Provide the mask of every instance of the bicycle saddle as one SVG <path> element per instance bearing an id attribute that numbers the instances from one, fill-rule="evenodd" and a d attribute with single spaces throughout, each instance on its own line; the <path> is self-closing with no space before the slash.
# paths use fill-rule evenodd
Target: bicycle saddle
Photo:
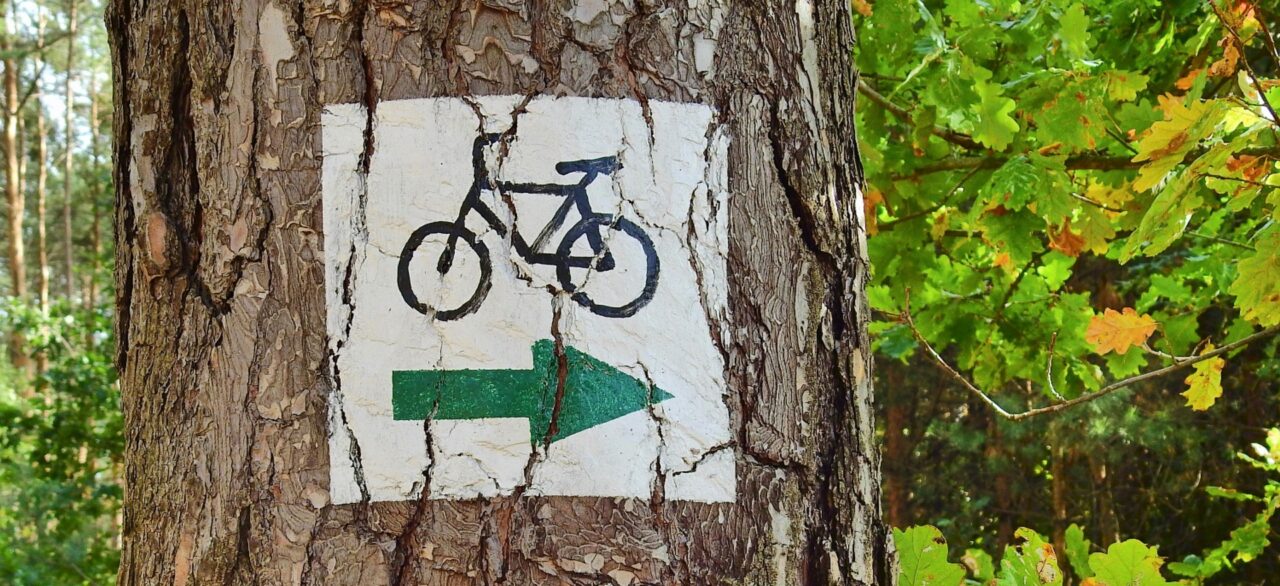
<path id="1" fill-rule="evenodd" d="M 557 163 L 555 167 L 556 171 L 562 175 L 567 175 L 580 172 L 584 173 L 609 174 L 623 167 L 616 156 L 596 158 L 572 161 L 566 161 Z"/>

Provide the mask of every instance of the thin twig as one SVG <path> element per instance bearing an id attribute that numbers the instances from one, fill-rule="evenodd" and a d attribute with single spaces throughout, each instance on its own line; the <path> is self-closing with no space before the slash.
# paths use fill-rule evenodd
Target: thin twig
<path id="1" fill-rule="evenodd" d="M 1224 16 L 1218 6 L 1212 0 L 1209 4 L 1223 26 L 1230 34 L 1240 49 L 1240 63 L 1259 95 L 1262 105 L 1270 115 L 1270 120 L 1274 126 L 1280 127 L 1280 117 L 1270 102 L 1262 85 L 1252 68 L 1245 54 L 1247 47 L 1239 34 Z"/>
<path id="2" fill-rule="evenodd" d="M 1080 194 L 1073 192 L 1069 192 L 1070 196 L 1078 200 L 1103 210 L 1118 213 L 1123 213 L 1128 210 L 1114 208 Z"/>
<path id="3" fill-rule="evenodd" d="M 931 207 L 878 225 L 878 229 L 882 231 L 890 229 L 895 225 L 927 216 L 948 205 L 951 199 L 980 169 L 975 168 L 961 178 L 959 182 L 955 185 L 939 203 Z"/>
<path id="4" fill-rule="evenodd" d="M 1260 26 L 1260 28 L 1265 43 L 1270 50 L 1271 55 L 1277 67 L 1280 68 L 1280 50 L 1278 50 L 1268 26 L 1266 23 L 1267 19 L 1267 14 L 1254 2 L 1248 2 L 1257 15 L 1256 19 Z"/>
<path id="5" fill-rule="evenodd" d="M 942 160 L 915 168 L 909 173 L 893 176 L 895 180 L 916 179 L 925 175 L 943 172 L 977 168 L 986 169 L 998 169 L 1010 160 L 1008 157 L 961 157 Z M 1096 152 L 1089 152 L 1068 157 L 1064 164 L 1065 170 L 1122 170 L 1139 168 L 1147 163 L 1144 161 L 1134 161 L 1130 157 L 1106 155 Z M 1233 154 L 1242 155 L 1280 157 L 1280 147 L 1275 146 L 1243 148 Z M 1188 164 L 1206 153 L 1207 149 L 1200 148 L 1192 151 L 1183 159 L 1183 164 Z"/>
<path id="6" fill-rule="evenodd" d="M 1168 366 L 1113 382 L 1096 391 L 1044 407 L 1034 408 L 1016 414 L 1005 409 L 987 393 L 976 386 L 951 366 L 946 361 L 926 340 L 915 325 L 910 312 L 909 290 L 904 301 L 904 310 L 901 316 L 919 342 L 936 364 L 940 368 L 990 407 L 1000 416 L 1011 421 L 1019 421 L 1036 416 L 1060 412 L 1075 406 L 1096 400 L 1128 386 L 1186 368 L 1203 361 L 1217 357 L 1254 342 L 1280 333 L 1280 326 L 1273 326 L 1211 351 Z"/>
<path id="7" fill-rule="evenodd" d="M 1187 234 L 1191 236 L 1217 243 L 1240 248 L 1246 250 L 1256 252 L 1256 248 L 1250 245 L 1231 240 L 1205 234 L 1194 231 L 1188 231 Z"/>
<path id="8" fill-rule="evenodd" d="M 1066 400 L 1056 389 L 1053 379 L 1053 364 L 1056 347 L 1056 343 L 1058 336 L 1058 332 L 1053 333 L 1049 345 L 1047 362 L 1046 367 L 1046 379 L 1047 387 L 1052 395 L 1060 401 Z"/>
<path id="9" fill-rule="evenodd" d="M 1202 173 L 1201 176 L 1204 177 L 1243 183 L 1260 187 L 1277 187 L 1277 186 L 1243 178 L 1232 177 L 1209 173 Z"/>
<path id="10" fill-rule="evenodd" d="M 858 80 L 857 85 L 859 92 L 878 105 L 886 109 L 907 124 L 912 124 L 912 117 L 910 111 L 903 107 L 893 103 L 861 80 Z M 946 141 L 969 150 L 982 151 L 987 150 L 970 136 L 943 127 L 935 126 L 929 130 L 932 134 Z"/>

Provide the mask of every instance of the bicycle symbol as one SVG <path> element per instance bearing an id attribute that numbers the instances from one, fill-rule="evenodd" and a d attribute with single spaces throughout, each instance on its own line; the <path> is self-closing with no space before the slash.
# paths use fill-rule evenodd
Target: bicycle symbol
<path id="1" fill-rule="evenodd" d="M 467 217 L 474 211 L 499 235 L 505 237 L 508 229 L 481 197 L 483 190 L 509 194 L 538 194 L 566 198 L 532 243 L 527 243 L 518 231 L 513 231 L 511 238 L 515 251 L 529 263 L 554 266 L 560 286 L 578 303 L 599 316 L 614 318 L 629 318 L 650 302 L 656 291 L 659 275 L 659 260 L 651 238 L 641 227 L 624 217 L 592 210 L 587 188 L 601 175 L 611 175 L 622 167 L 616 156 L 561 162 L 554 167 L 560 175 L 583 174 L 575 184 L 547 184 L 504 182 L 490 177 L 484 161 L 484 149 L 500 140 L 501 134 L 485 134 L 475 140 L 472 155 L 474 179 L 455 220 L 426 223 L 416 229 L 405 243 L 398 265 L 398 286 L 406 303 L 416 311 L 443 321 L 460 319 L 479 309 L 491 288 L 492 264 L 488 248 L 466 225 Z M 471 296 L 458 307 L 450 309 L 431 307 L 420 301 L 411 279 L 411 262 L 426 239 L 433 235 L 447 236 L 446 246 L 435 264 L 436 271 L 443 277 L 453 268 L 458 240 L 464 242 L 479 259 L 479 279 Z M 615 258 L 606 245 L 602 230 L 611 230 L 638 241 L 645 258 L 644 285 L 638 295 L 626 303 L 610 305 L 594 300 L 572 281 L 571 268 L 605 272 L 618 268 Z M 581 218 L 566 231 L 554 252 L 544 251 L 548 241 L 563 225 L 573 209 Z M 574 254 L 575 244 L 585 236 L 591 255 Z"/>

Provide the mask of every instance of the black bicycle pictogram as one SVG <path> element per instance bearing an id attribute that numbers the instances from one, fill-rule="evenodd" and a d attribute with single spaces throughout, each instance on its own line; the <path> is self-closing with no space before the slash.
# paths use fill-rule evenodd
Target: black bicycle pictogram
<path id="1" fill-rule="evenodd" d="M 554 266 L 560 286 L 578 303 L 598 315 L 614 318 L 630 317 L 651 301 L 656 291 L 659 275 L 659 260 L 652 240 L 640 226 L 624 217 L 593 211 L 586 188 L 602 175 L 611 175 L 622 167 L 616 156 L 556 163 L 555 170 L 562 175 L 583 174 L 576 183 L 548 184 L 505 182 L 490 177 L 484 159 L 485 148 L 499 141 L 502 135 L 488 134 L 475 139 L 472 156 L 474 179 L 455 220 L 426 223 L 416 229 L 405 243 L 398 265 L 398 285 L 405 302 L 416 311 L 440 320 L 457 320 L 478 310 L 491 288 L 492 264 L 488 247 L 465 225 L 469 215 L 474 211 L 498 234 L 505 237 L 508 229 L 481 197 L 483 191 L 495 191 L 505 194 L 538 194 L 565 198 L 532 243 L 527 243 L 517 230 L 511 233 L 514 250 L 529 263 Z M 447 236 L 446 246 L 435 264 L 436 271 L 443 277 L 453 268 L 458 241 L 464 242 L 479 258 L 479 280 L 472 295 L 455 309 L 431 307 L 420 301 L 411 279 L 411 262 L 427 238 L 433 235 Z M 593 299 L 572 281 L 571 268 L 602 272 L 617 269 L 616 259 L 606 245 L 603 230 L 611 230 L 638 241 L 646 261 L 644 286 L 632 300 L 618 305 L 607 305 Z M 564 224 L 570 212 L 576 210 L 581 218 L 568 229 L 553 252 L 545 251 L 548 241 Z M 573 253 L 575 244 L 585 236 L 591 255 Z"/>

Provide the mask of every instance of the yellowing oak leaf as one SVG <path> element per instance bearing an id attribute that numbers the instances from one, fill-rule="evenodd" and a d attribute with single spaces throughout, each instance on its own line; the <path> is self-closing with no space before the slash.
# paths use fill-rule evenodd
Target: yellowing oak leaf
<path id="1" fill-rule="evenodd" d="M 1237 298 L 1236 304 L 1242 311 L 1245 318 L 1265 327 L 1280 325 L 1280 229 L 1272 228 L 1266 235 L 1259 239 L 1255 247 L 1256 253 L 1240 261 L 1237 265 L 1237 277 L 1227 290 Z"/>
<path id="2" fill-rule="evenodd" d="M 1231 37 L 1224 37 L 1220 44 L 1224 49 L 1224 53 L 1222 59 L 1213 63 L 1209 68 L 1208 73 L 1211 77 L 1227 77 L 1232 76 L 1236 73 L 1241 54 L 1237 45 Z"/>
<path id="3" fill-rule="evenodd" d="M 940 242 L 950 228 L 951 224 L 950 212 L 945 210 L 934 217 L 931 224 L 930 231 L 931 236 L 935 242 Z"/>
<path id="4" fill-rule="evenodd" d="M 1111 351 L 1121 354 L 1126 353 L 1131 346 L 1142 345 L 1155 331 L 1157 324 L 1148 314 L 1139 315 L 1133 308 L 1124 308 L 1123 312 L 1117 312 L 1112 309 L 1106 309 L 1102 315 L 1095 315 L 1091 320 L 1085 334 L 1086 341 L 1090 343 L 1098 354 L 1105 354 Z"/>
<path id="5" fill-rule="evenodd" d="M 1132 161 L 1144 163 L 1132 188 L 1139 192 L 1149 190 L 1162 182 L 1186 157 L 1221 121 L 1224 110 L 1220 103 L 1212 100 L 1206 101 L 1194 100 L 1189 107 L 1182 100 L 1161 96 L 1159 108 L 1165 112 L 1165 120 L 1155 123 L 1138 144 L 1138 152 Z"/>
<path id="6" fill-rule="evenodd" d="M 1190 388 L 1181 395 L 1187 398 L 1187 405 L 1197 411 L 1204 411 L 1211 407 L 1223 393 L 1221 382 L 1221 375 L 1226 361 L 1220 357 L 1215 357 L 1198 363 L 1193 366 L 1194 372 L 1184 380 Z M 1215 349 L 1213 345 L 1209 344 L 1202 353 L 1207 353 Z"/>
<path id="7" fill-rule="evenodd" d="M 876 215 L 877 207 L 884 204 L 885 200 L 881 191 L 872 187 L 866 194 L 863 201 L 864 215 L 866 223 L 866 231 L 869 236 L 873 236 L 878 234 L 878 224 Z"/>
<path id="8" fill-rule="evenodd" d="M 1102 255 L 1107 252 L 1110 240 L 1116 236 L 1116 232 L 1112 225 L 1112 220 L 1106 211 L 1093 207 L 1084 207 L 1081 212 L 1078 224 L 1081 237 L 1084 242 L 1084 247 L 1097 255 Z"/>
<path id="9" fill-rule="evenodd" d="M 1078 257 L 1086 247 L 1086 241 L 1078 234 L 1072 231 L 1069 218 L 1064 223 L 1060 230 L 1056 230 L 1051 228 L 1048 232 L 1050 240 L 1049 247 L 1071 257 Z"/>

